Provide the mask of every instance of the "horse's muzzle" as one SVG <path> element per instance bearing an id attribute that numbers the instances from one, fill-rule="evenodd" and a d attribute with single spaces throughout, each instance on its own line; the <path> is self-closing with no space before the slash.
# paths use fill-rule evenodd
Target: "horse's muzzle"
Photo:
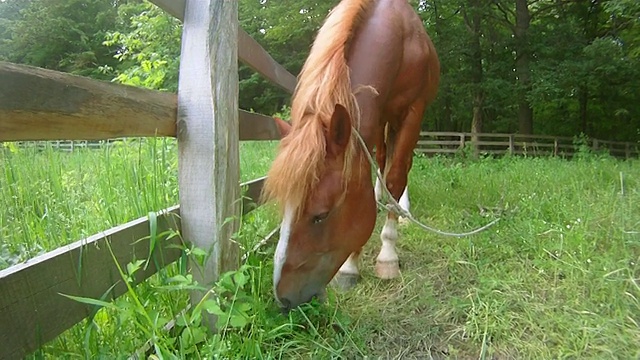
<path id="1" fill-rule="evenodd" d="M 308 291 L 311 290 L 309 287 L 303 289 L 307 291 L 301 291 L 297 296 L 285 295 L 281 297 L 277 297 L 276 300 L 279 306 L 282 313 L 286 315 L 293 309 L 304 303 L 310 302 L 313 298 L 317 298 L 320 302 L 324 302 L 327 296 L 326 293 L 326 288 L 323 286 L 315 291 Z"/>

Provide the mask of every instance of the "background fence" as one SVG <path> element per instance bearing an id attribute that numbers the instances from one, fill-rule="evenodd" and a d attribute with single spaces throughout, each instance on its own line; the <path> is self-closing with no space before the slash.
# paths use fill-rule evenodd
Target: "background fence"
<path id="1" fill-rule="evenodd" d="M 458 153 L 469 147 L 480 153 L 499 155 L 553 156 L 572 157 L 581 147 L 586 147 L 594 151 L 606 151 L 612 156 L 626 159 L 640 156 L 640 144 L 629 142 L 619 142 L 585 138 L 559 137 L 554 136 L 488 133 L 422 132 L 415 151 L 424 154 L 449 154 Z M 70 140 L 18 142 L 18 146 L 42 149 L 49 147 L 63 151 L 73 151 L 77 149 L 99 149 L 122 141 L 124 139 L 109 139 L 98 141 L 78 141 Z"/>
<path id="2" fill-rule="evenodd" d="M 415 152 L 426 154 L 449 154 L 458 153 L 468 147 L 477 153 L 500 155 L 552 156 L 571 157 L 578 152 L 586 148 L 596 151 L 606 151 L 612 156 L 619 158 L 639 157 L 640 153 L 640 143 L 606 141 L 595 139 L 547 136 L 541 135 L 474 133 L 440 132 L 422 132 Z"/>

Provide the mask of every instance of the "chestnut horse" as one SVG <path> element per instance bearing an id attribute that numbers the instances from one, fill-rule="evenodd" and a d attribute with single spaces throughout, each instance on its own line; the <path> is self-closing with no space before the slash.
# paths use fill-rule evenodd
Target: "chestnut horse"
<path id="1" fill-rule="evenodd" d="M 354 132 L 358 131 L 370 153 L 376 146 L 376 159 L 385 176 L 387 187 L 396 200 L 405 192 L 414 148 L 418 139 L 424 110 L 435 97 L 439 80 L 439 61 L 433 45 L 425 31 L 421 20 L 406 0 L 344 0 L 330 12 L 319 32 L 299 77 L 292 101 L 291 129 L 283 129 L 284 121 L 277 125 L 286 135 L 282 140 L 275 160 L 269 172 L 263 193 L 266 199 L 278 201 L 284 214 L 275 255 L 273 280 L 276 299 L 281 307 L 288 310 L 321 294 L 333 277 L 358 278 L 358 254 L 371 235 L 375 224 L 377 211 L 370 165 Z M 398 215 L 389 212 L 381 234 L 382 248 L 377 258 L 376 273 L 380 278 L 391 279 L 400 275 L 396 248 Z"/>

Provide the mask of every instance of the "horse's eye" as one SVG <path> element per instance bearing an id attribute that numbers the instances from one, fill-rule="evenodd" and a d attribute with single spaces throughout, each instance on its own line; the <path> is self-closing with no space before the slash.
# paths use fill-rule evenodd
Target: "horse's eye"
<path id="1" fill-rule="evenodd" d="M 326 212 L 321 214 L 313 216 L 312 218 L 312 222 L 315 224 L 321 223 L 322 222 L 328 217 L 329 213 L 330 212 Z"/>

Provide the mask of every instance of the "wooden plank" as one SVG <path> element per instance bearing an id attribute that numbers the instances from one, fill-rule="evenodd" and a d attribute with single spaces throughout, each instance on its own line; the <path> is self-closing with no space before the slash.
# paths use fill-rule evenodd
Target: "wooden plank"
<path id="1" fill-rule="evenodd" d="M 237 37 L 238 25 L 238 2 L 225 0 L 189 0 L 186 5 L 182 41 L 178 95 L 179 188 L 183 237 L 196 246 L 206 251 L 208 255 L 203 266 L 195 262 L 191 263 L 194 279 L 204 286 L 212 285 L 222 272 L 238 267 L 239 257 L 237 246 L 230 240 L 238 228 L 240 215 L 238 93 Z M 192 304 L 197 303 L 203 294 L 195 291 L 191 296 Z M 208 318 L 209 325 L 213 330 L 215 318 Z"/>
<path id="2" fill-rule="evenodd" d="M 549 140 L 554 141 L 552 140 L 567 141 L 572 142 L 574 138 L 568 137 L 560 137 L 549 135 L 539 135 L 519 134 L 514 134 L 515 138 L 518 139 L 525 139 L 530 141 L 535 140 Z"/>
<path id="3" fill-rule="evenodd" d="M 277 85 L 292 94 L 297 82 L 296 77 L 289 72 L 272 58 L 266 50 L 242 29 L 238 29 L 238 55 L 241 61 Z M 185 0 L 150 0 L 155 4 L 163 9 L 173 16 L 181 20 L 184 19 Z"/>
<path id="4" fill-rule="evenodd" d="M 551 143 L 520 143 L 516 142 L 515 145 L 518 146 L 532 148 L 554 148 L 555 146 L 555 144 Z"/>
<path id="5" fill-rule="evenodd" d="M 503 146 L 507 147 L 511 144 L 507 141 L 487 141 L 479 140 L 481 141 L 470 142 L 473 144 L 480 146 Z"/>
<path id="6" fill-rule="evenodd" d="M 430 149 L 416 148 L 415 151 L 421 153 L 431 153 L 435 154 L 440 153 L 456 153 L 460 151 L 459 149 L 450 149 L 432 148 Z"/>
<path id="7" fill-rule="evenodd" d="M 440 137 L 443 136 L 449 136 L 458 138 L 465 135 L 465 133 L 453 132 L 435 132 L 423 131 L 419 133 L 421 137 L 432 136 Z"/>
<path id="8" fill-rule="evenodd" d="M 185 8 L 186 0 L 151 0 L 149 1 L 161 8 L 172 16 L 180 20 L 184 20 Z"/>
<path id="9" fill-rule="evenodd" d="M 0 62 L 0 141 L 32 140 L 85 139 L 103 139 L 126 136 L 175 136 L 176 100 L 175 95 L 107 82 L 99 81 L 63 73 L 22 65 Z"/>
<path id="10" fill-rule="evenodd" d="M 176 136 L 177 96 L 173 94 L 98 81 L 57 72 L 25 66 L 0 62 L 0 112 L 0 141 L 35 140 L 58 140 L 105 139 L 127 136 Z M 280 139 L 279 131 L 272 118 L 240 110 L 240 140 L 273 140 Z M 21 83 L 21 87 L 12 87 L 10 83 Z M 65 143 L 66 148 L 72 149 L 71 143 Z M 87 147 L 86 143 L 74 145 Z"/>
<path id="11" fill-rule="evenodd" d="M 480 152 L 481 154 L 500 155 L 505 155 L 509 153 L 508 149 L 502 149 L 498 150 L 481 150 Z"/>
<path id="12" fill-rule="evenodd" d="M 238 51 L 240 59 L 247 65 L 277 85 L 291 94 L 295 90 L 297 79 L 283 67 L 272 58 L 270 54 L 263 49 L 261 45 L 250 36 L 242 29 L 239 33 Z"/>
<path id="13" fill-rule="evenodd" d="M 0 359 L 14 359 L 23 357 L 91 314 L 96 309 L 60 295 L 64 294 L 98 299 L 104 296 L 107 301 L 126 293 L 126 288 L 107 245 L 109 244 L 119 265 L 125 268 L 128 263 L 134 260 L 147 258 L 150 250 L 148 240 L 137 241 L 149 236 L 150 230 L 148 218 L 144 217 L 111 229 L 39 256 L 28 261 L 0 271 L 0 349 Z M 171 229 L 179 230 L 178 206 L 159 212 L 157 219 L 157 233 L 160 238 L 156 245 L 153 258 L 148 267 L 137 272 L 135 278 L 137 284 L 180 257 L 182 251 L 167 246 L 179 244 L 180 240 L 176 237 L 166 241 L 160 234 Z"/>
<path id="14" fill-rule="evenodd" d="M 557 147 L 559 149 L 569 149 L 573 150 L 575 149 L 575 145 L 571 144 L 558 144 Z"/>
<path id="15" fill-rule="evenodd" d="M 603 144 L 616 145 L 625 146 L 626 142 L 615 141 L 605 140 L 597 140 L 601 143 L 599 144 Z"/>
<path id="16" fill-rule="evenodd" d="M 250 113 L 243 110 L 239 110 L 239 117 L 240 125 L 239 136 L 241 141 L 254 140 L 279 140 L 281 137 L 279 130 L 275 123 L 273 118 L 265 115 L 254 113 Z"/>
<path id="17" fill-rule="evenodd" d="M 423 146 L 444 145 L 455 146 L 459 146 L 460 142 L 459 140 L 419 140 L 416 145 Z"/>
<path id="18" fill-rule="evenodd" d="M 243 200 L 243 215 L 253 210 L 262 205 L 261 198 L 261 194 L 264 182 L 267 176 L 259 178 L 241 184 L 241 188 L 244 189 Z"/>
<path id="19" fill-rule="evenodd" d="M 508 140 L 510 134 L 498 133 L 478 133 L 476 134 L 472 133 L 468 133 L 467 136 L 471 136 L 476 135 L 480 138 L 504 138 Z"/>

